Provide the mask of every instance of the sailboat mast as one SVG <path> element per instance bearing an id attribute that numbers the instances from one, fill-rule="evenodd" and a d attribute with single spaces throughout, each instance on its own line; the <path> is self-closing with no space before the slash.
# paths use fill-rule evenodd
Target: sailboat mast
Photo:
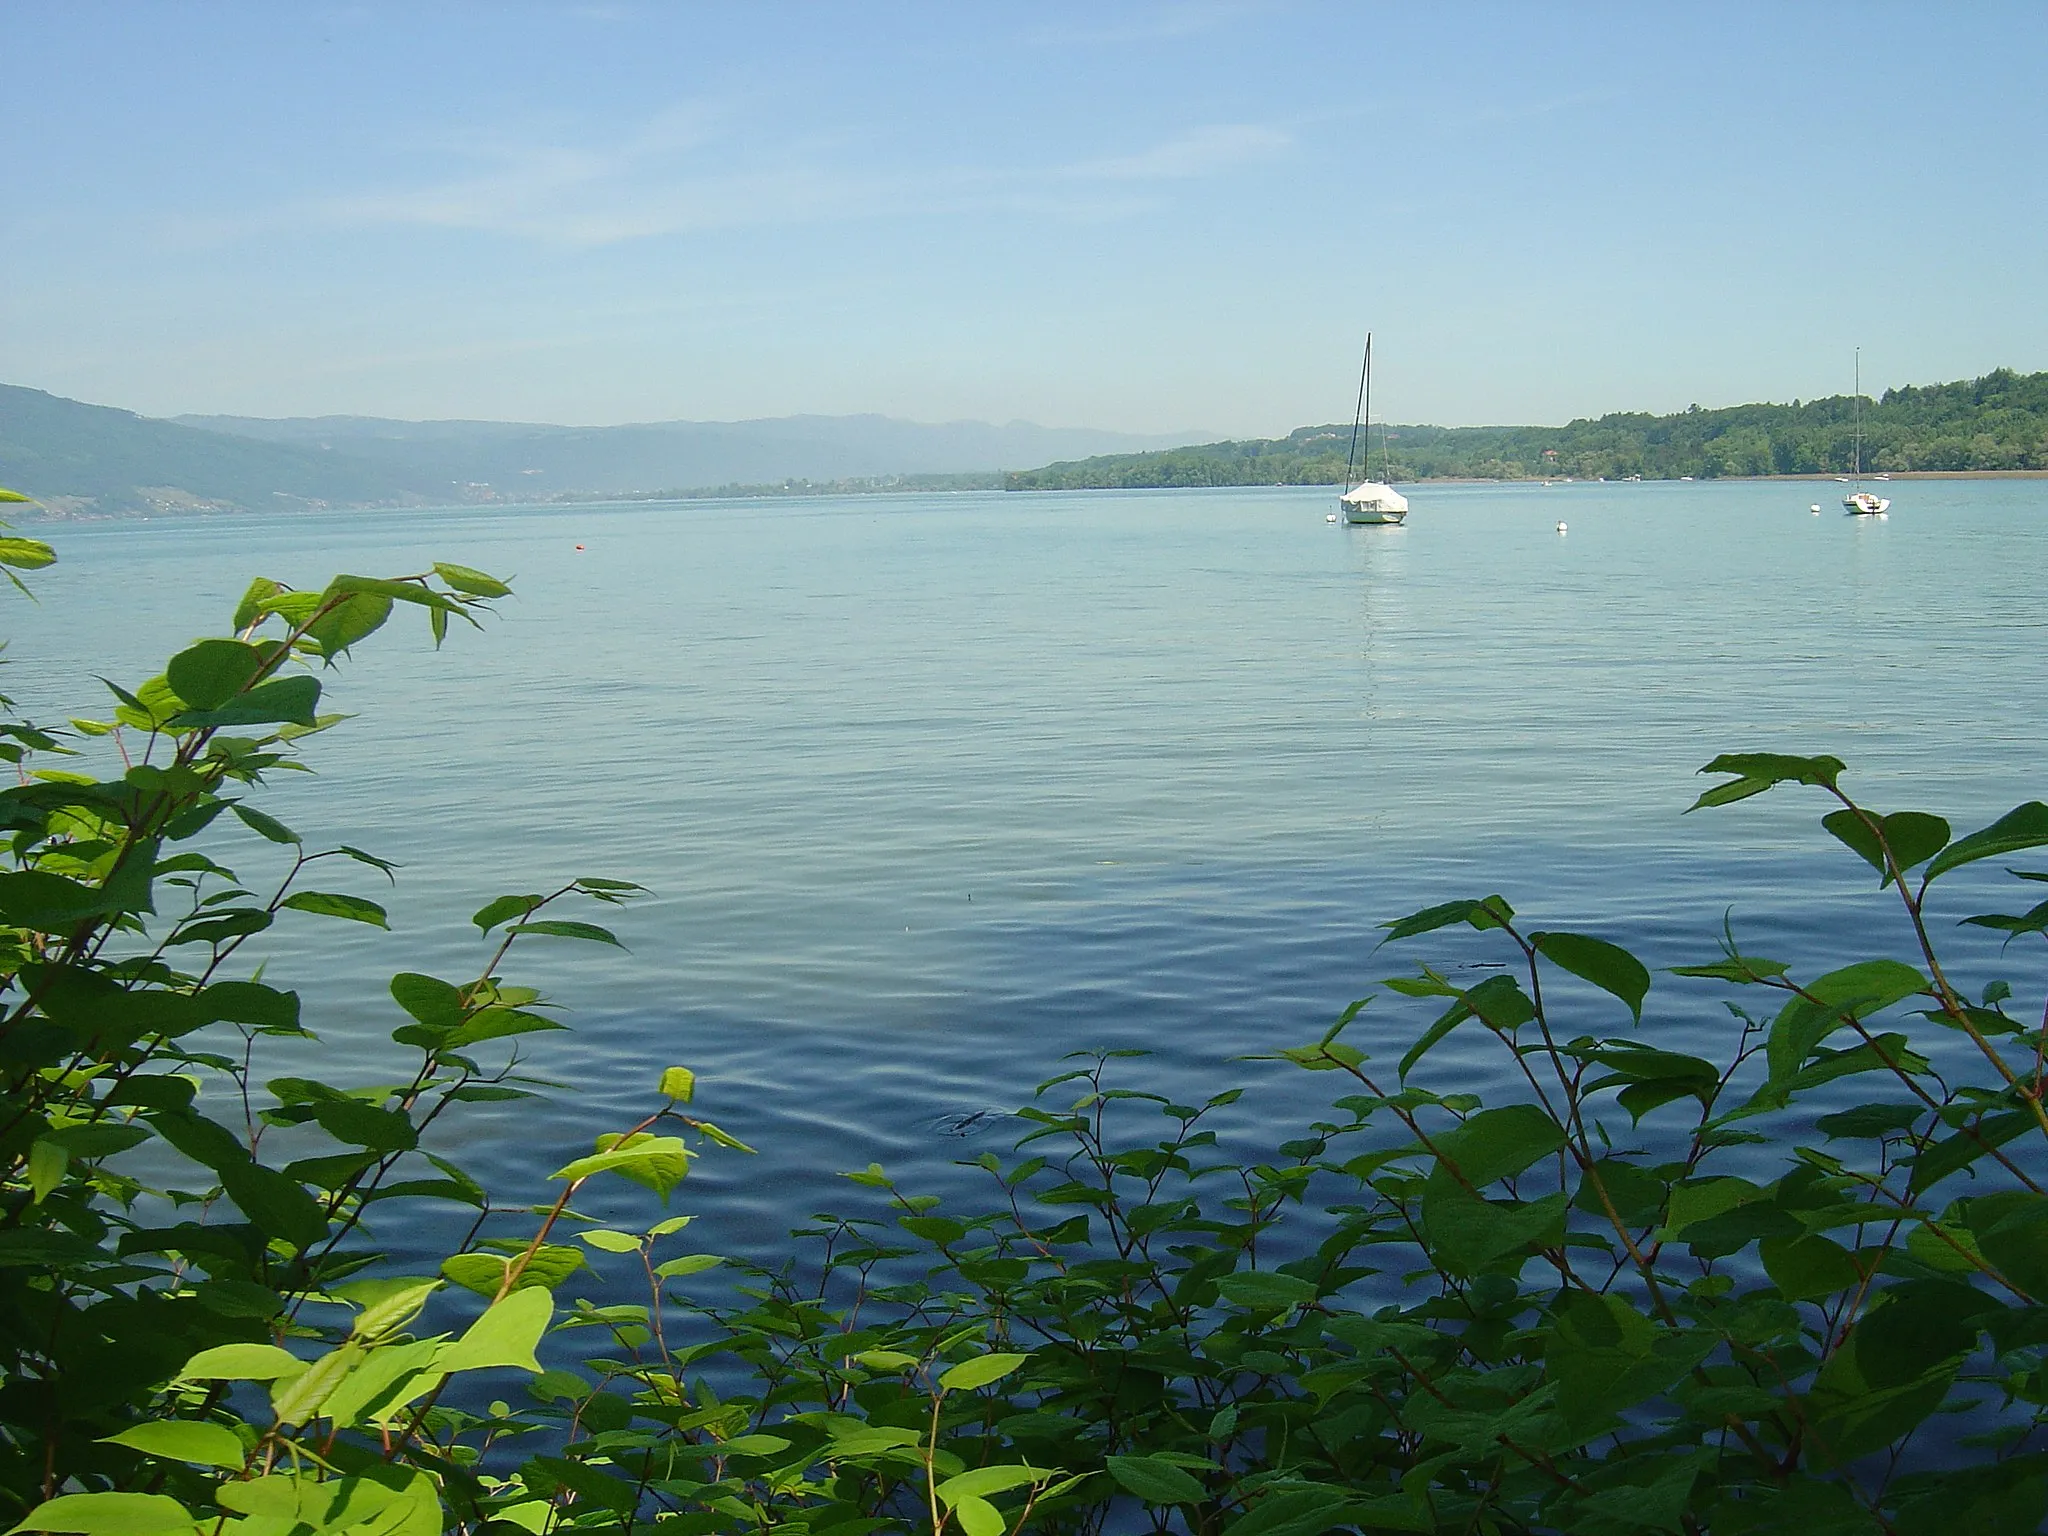
<path id="1" fill-rule="evenodd" d="M 1855 350 L 1855 440 L 1853 470 L 1855 478 L 1856 488 L 1860 490 L 1861 411 L 1862 397 L 1860 383 L 1860 347 Z"/>
<path id="2" fill-rule="evenodd" d="M 1355 408 L 1353 429 L 1345 474 L 1345 487 L 1349 489 L 1356 457 L 1360 426 L 1365 410 L 1369 377 L 1371 336 L 1368 332 L 1357 404 Z"/>
<path id="3" fill-rule="evenodd" d="M 1365 351 L 1365 359 L 1363 371 L 1364 383 L 1362 397 L 1362 416 L 1364 424 L 1366 453 L 1365 460 L 1365 479 L 1370 481 L 1370 358 L 1372 336 L 1368 332 Z"/>

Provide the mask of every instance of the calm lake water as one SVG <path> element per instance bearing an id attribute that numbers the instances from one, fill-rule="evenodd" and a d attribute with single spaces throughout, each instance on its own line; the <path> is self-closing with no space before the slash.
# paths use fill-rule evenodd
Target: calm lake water
<path id="1" fill-rule="evenodd" d="M 508 970 L 567 1004 L 574 1033 L 535 1037 L 533 1069 L 575 1090 L 474 1115 L 458 1140 L 506 1198 L 540 1198 L 548 1171 L 648 1110 L 663 1065 L 698 1068 L 701 1110 L 762 1150 L 704 1160 L 678 1204 L 705 1214 L 703 1246 L 770 1253 L 793 1220 L 857 1194 L 833 1173 L 879 1160 L 913 1184 L 943 1182 L 954 1160 L 1013 1139 L 1002 1117 L 1077 1048 L 1148 1048 L 1147 1084 L 1190 1095 L 1252 1081 L 1234 1125 L 1303 1121 L 1328 1099 L 1329 1081 L 1231 1059 L 1306 1040 L 1412 956 L 1375 949 L 1378 923 L 1443 898 L 1499 890 L 1539 923 L 1607 934 L 1663 966 L 1710 958 L 1724 909 L 1761 952 L 1821 967 L 1905 944 L 1862 865 L 1818 831 L 1819 796 L 1785 793 L 1687 817 L 1698 766 L 1727 748 L 1835 752 L 1879 807 L 1941 810 L 1964 830 L 2046 790 L 2042 573 L 2048 570 L 2048 481 L 1898 483 L 1889 519 L 1843 517 L 1834 486 L 1726 483 L 1418 488 L 1406 528 L 1328 526 L 1328 492 L 1279 489 L 358 513 L 52 525 L 63 563 L 35 578 L 41 606 L 12 603 L 7 687 L 33 719 L 108 711 L 93 672 L 137 684 L 187 639 L 219 631 L 252 574 L 313 586 L 335 570 L 394 575 L 452 559 L 517 579 L 500 617 L 432 652 L 422 623 L 393 623 L 332 679 L 330 702 L 360 717 L 309 746 L 318 782 L 287 776 L 260 802 L 318 843 L 355 843 L 404 863 L 395 891 L 355 867 L 313 882 L 389 901 L 393 934 L 286 913 L 269 978 L 302 990 L 336 1077 L 375 1078 L 397 1015 L 383 988 L 403 968 L 466 979 L 486 954 L 466 918 L 489 897 L 587 873 L 643 882 L 656 894 L 612 920 L 631 952 L 538 940 Z M 1714 987 L 1660 976 L 1642 1029 L 1659 1042 L 1712 1050 L 1729 1026 Z M 1426 1014 L 1385 996 L 1349 1037 L 1392 1058 Z M 1437 1087 L 1497 1082 L 1499 1063 L 1454 1039 L 1432 1062 Z M 2023 982 L 2036 961 L 1964 929 L 1956 951 Z M 1477 959 L 1473 944 L 1441 934 L 1407 947 L 1415 958 Z M 1627 1015 L 1589 993 L 1574 1028 L 1616 1030 Z M 260 868 L 267 846 L 241 837 L 232 863 Z M 1955 917 L 1996 882 L 1956 883 Z"/>

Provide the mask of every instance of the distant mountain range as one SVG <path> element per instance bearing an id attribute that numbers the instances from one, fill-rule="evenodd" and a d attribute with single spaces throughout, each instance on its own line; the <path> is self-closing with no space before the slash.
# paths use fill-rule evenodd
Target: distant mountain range
<path id="1" fill-rule="evenodd" d="M 271 419 L 201 415 L 162 421 L 16 386 L 0 385 L 0 484 L 34 496 L 55 513 L 84 514 L 183 509 L 254 510 L 293 506 L 441 505 L 606 494 L 628 495 L 800 482 L 885 481 L 894 477 L 987 474 L 1066 458 L 1142 451 L 1195 441 L 1203 433 L 1148 435 L 966 421 L 928 425 L 880 416 L 805 416 L 736 422 L 673 422 L 593 428 L 493 422 L 414 422 L 357 417 Z"/>

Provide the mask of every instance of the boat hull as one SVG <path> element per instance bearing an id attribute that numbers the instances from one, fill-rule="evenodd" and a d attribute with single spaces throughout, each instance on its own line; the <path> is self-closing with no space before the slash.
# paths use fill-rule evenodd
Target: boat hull
<path id="1" fill-rule="evenodd" d="M 1881 515 L 1887 511 L 1890 504 L 1888 499 L 1864 492 L 1855 492 L 1843 498 L 1844 510 L 1852 515 Z"/>
<path id="2" fill-rule="evenodd" d="M 1343 509 L 1344 522 L 1352 525 L 1367 526 L 1397 525 L 1403 523 L 1407 514 L 1405 509 L 1400 510 L 1369 508 L 1347 505 Z"/>

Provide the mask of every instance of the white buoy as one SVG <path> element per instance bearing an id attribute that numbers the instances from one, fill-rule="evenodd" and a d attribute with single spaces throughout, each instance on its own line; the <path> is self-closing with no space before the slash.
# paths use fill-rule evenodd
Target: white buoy
<path id="1" fill-rule="evenodd" d="M 1811 504 L 1809 509 L 1812 514 L 1818 515 L 1822 509 L 1819 503 Z"/>
<path id="2" fill-rule="evenodd" d="M 1567 533 L 1567 522 L 1561 521 L 1556 524 L 1556 531 L 1560 533 Z"/>
<path id="3" fill-rule="evenodd" d="M 1336 523 L 1338 520 L 1337 514 L 1333 513 L 1326 513 L 1326 523 Z"/>

